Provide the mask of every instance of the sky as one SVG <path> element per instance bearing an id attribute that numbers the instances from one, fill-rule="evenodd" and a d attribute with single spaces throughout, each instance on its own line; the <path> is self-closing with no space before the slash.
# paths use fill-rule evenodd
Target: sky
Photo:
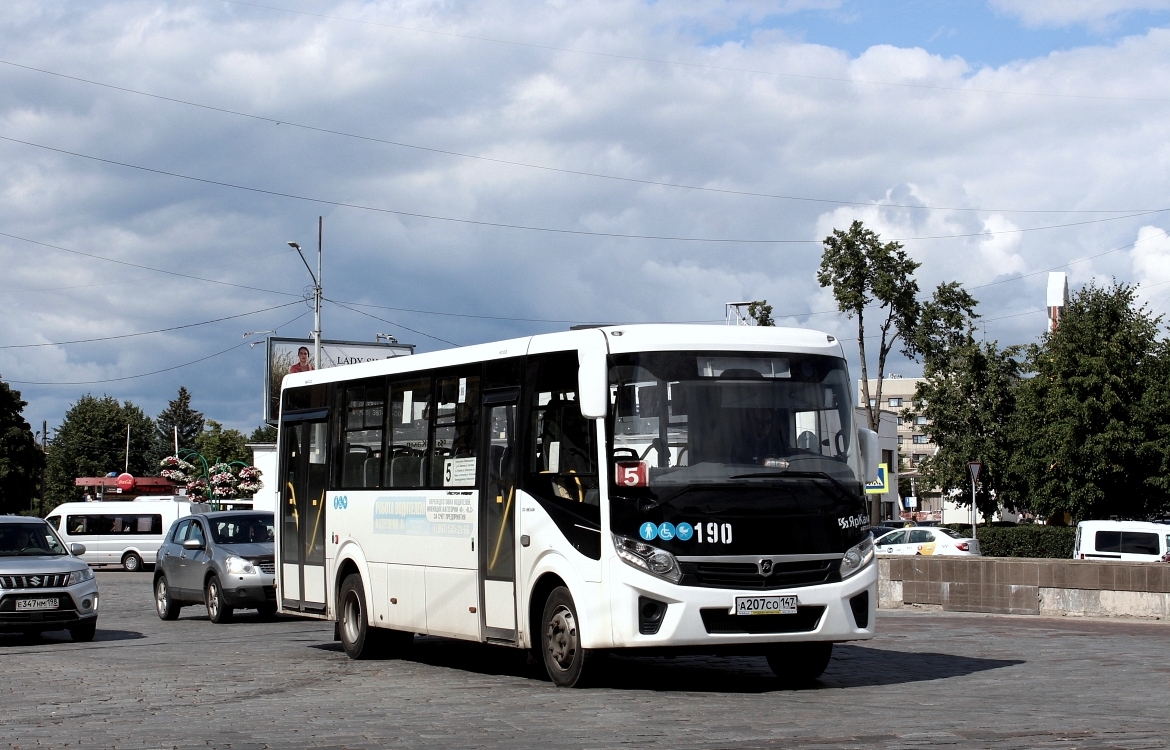
<path id="1" fill-rule="evenodd" d="M 1047 271 L 1066 271 L 1073 289 L 1114 279 L 1134 284 L 1151 310 L 1170 312 L 1170 0 L 999 0 L 946 3 L 831 0 L 511 1 L 208 0 L 10 0 L 0 7 L 0 356 L 0 377 L 23 393 L 29 422 L 52 430 L 78 396 L 110 394 L 157 414 L 182 384 L 207 417 L 248 431 L 262 421 L 263 350 L 257 330 L 304 338 L 312 327 L 307 271 L 286 241 L 314 251 L 318 216 L 323 217 L 324 337 L 368 341 L 385 332 L 424 351 L 564 329 L 575 323 L 693 321 L 721 324 L 728 301 L 767 299 L 779 324 L 816 329 L 841 337 L 855 378 L 859 375 L 855 322 L 841 315 L 816 278 L 824 236 L 859 219 L 913 256 L 924 297 L 941 282 L 960 281 L 980 300 L 981 335 L 1005 345 L 1034 342 L 1044 330 Z M 911 377 L 922 368 L 895 354 L 888 370 Z"/>

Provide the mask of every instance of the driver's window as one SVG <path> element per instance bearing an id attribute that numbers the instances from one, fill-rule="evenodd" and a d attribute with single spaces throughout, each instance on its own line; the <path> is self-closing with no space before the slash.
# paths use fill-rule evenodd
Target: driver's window
<path id="1" fill-rule="evenodd" d="M 906 536 L 906 531 L 895 531 L 879 539 L 877 543 L 880 546 L 888 546 L 903 543 Z"/>
<path id="2" fill-rule="evenodd" d="M 180 544 L 185 540 L 190 522 L 189 520 L 185 520 L 178 523 L 174 531 L 172 538 L 172 543 Z"/>
<path id="3" fill-rule="evenodd" d="M 186 539 L 193 540 L 197 540 L 200 542 L 205 543 L 205 538 L 204 531 L 201 524 L 196 521 L 192 521 L 189 526 L 189 530 Z"/>

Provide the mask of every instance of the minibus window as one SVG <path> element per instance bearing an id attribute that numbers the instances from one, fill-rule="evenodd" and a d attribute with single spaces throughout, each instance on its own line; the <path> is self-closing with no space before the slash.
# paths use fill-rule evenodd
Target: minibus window
<path id="1" fill-rule="evenodd" d="M 1122 532 L 1121 549 L 1122 554 L 1159 555 L 1159 541 L 1156 533 L 1131 532 Z"/>
<path id="2" fill-rule="evenodd" d="M 1098 531 L 1095 535 L 1095 548 L 1097 552 L 1106 552 L 1121 553 L 1121 532 L 1117 531 Z"/>

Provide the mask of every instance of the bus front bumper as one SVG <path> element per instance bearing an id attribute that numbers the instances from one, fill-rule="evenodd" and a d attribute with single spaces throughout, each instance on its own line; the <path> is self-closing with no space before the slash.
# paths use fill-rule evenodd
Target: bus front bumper
<path id="1" fill-rule="evenodd" d="M 610 566 L 617 584 L 610 591 L 614 647 L 705 647 L 811 641 L 845 641 L 873 638 L 877 598 L 877 566 L 875 561 L 845 581 L 809 586 L 762 591 L 675 585 L 635 569 L 614 558 Z M 797 614 L 747 616 L 734 614 L 736 597 L 789 596 L 797 596 Z"/>

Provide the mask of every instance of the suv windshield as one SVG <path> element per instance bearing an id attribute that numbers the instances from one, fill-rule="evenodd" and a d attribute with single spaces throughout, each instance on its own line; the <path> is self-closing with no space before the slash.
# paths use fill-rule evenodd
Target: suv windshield
<path id="1" fill-rule="evenodd" d="M 216 544 L 241 544 L 270 543 L 274 541 L 273 520 L 273 514 L 257 514 L 239 515 L 214 519 L 210 519 L 213 539 Z"/>
<path id="2" fill-rule="evenodd" d="M 0 556 L 63 556 L 69 554 L 47 524 L 22 523 L 0 523 Z"/>
<path id="3" fill-rule="evenodd" d="M 614 483 L 620 487 L 652 487 L 734 482 L 817 475 L 845 484 L 857 483 L 852 407 L 845 361 L 820 355 L 728 352 L 652 352 L 613 356 L 610 369 L 610 447 L 615 464 Z"/>

